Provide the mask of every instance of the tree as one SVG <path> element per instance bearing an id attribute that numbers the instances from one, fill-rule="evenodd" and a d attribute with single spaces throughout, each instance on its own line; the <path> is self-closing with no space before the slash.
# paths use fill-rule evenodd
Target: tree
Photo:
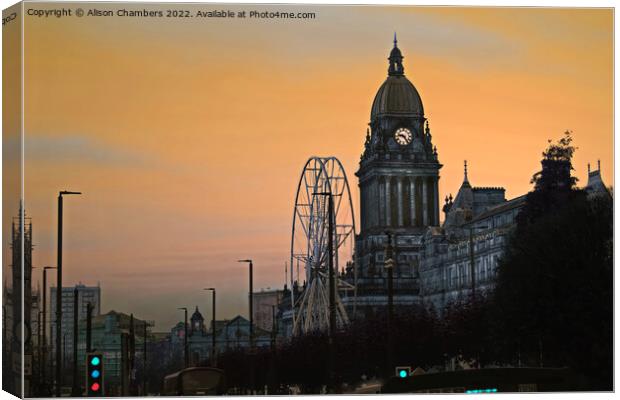
<path id="1" fill-rule="evenodd" d="M 574 188 L 578 179 L 571 175 L 572 168 L 572 157 L 577 148 L 572 145 L 573 140 L 570 131 L 566 131 L 563 137 L 555 143 L 549 140 L 549 145 L 543 153 L 541 163 L 542 169 L 534 175 L 531 181 L 534 185 L 534 190 L 528 193 L 526 197 L 526 203 L 519 215 L 518 222 L 520 226 L 533 222 L 538 218 L 568 203 L 573 197 L 583 195 L 583 192 Z"/>
<path id="2" fill-rule="evenodd" d="M 483 367 L 494 360 L 494 354 L 492 350 L 495 344 L 490 338 L 489 333 L 492 322 L 489 314 L 490 308 L 489 299 L 483 295 L 471 296 L 448 304 L 445 308 L 442 321 L 442 334 L 444 347 L 443 352 L 450 357 L 460 358 L 472 365 Z"/>
<path id="3" fill-rule="evenodd" d="M 613 328 L 612 324 L 613 296 L 613 205 L 610 196 L 588 197 L 584 191 L 575 188 L 575 179 L 570 176 L 573 149 L 569 132 L 565 137 L 556 144 L 551 144 L 543 154 L 542 171 L 534 176 L 535 189 L 526 196 L 526 203 L 519 216 L 517 227 L 498 266 L 497 282 L 493 298 L 492 320 L 496 322 L 492 331 L 500 353 L 496 356 L 507 362 L 536 366 L 570 367 L 586 376 L 590 390 L 612 390 Z"/>

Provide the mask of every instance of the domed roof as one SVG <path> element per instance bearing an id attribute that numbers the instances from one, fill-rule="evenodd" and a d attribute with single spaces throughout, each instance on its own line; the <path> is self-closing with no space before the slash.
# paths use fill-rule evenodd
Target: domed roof
<path id="1" fill-rule="evenodd" d="M 415 117 L 424 117 L 423 105 L 419 93 L 410 81 L 403 75 L 393 75 L 388 77 L 379 89 L 374 99 L 371 112 L 371 121 L 380 116 L 387 115 L 401 115 Z"/>
<path id="2" fill-rule="evenodd" d="M 377 117 L 385 115 L 400 115 L 410 117 L 418 117 L 422 118 L 424 114 L 422 102 L 419 93 L 410 81 L 404 76 L 404 68 L 402 63 L 403 57 L 400 50 L 397 46 L 396 35 L 394 38 L 394 46 L 390 53 L 389 59 L 388 77 L 379 89 L 374 99 L 371 112 L 371 123 Z"/>

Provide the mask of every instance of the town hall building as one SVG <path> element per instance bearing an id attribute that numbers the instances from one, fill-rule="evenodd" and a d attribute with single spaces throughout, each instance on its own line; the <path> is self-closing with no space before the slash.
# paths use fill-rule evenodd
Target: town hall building
<path id="1" fill-rule="evenodd" d="M 395 307 L 419 305 L 441 311 L 447 304 L 476 292 L 484 292 L 493 287 L 496 267 L 506 245 L 507 236 L 515 224 L 516 217 L 525 201 L 525 195 L 506 200 L 504 187 L 475 187 L 470 184 L 465 161 L 463 182 L 454 199 L 451 194 L 440 209 L 438 192 L 441 164 L 419 92 L 406 76 L 402 54 L 394 37 L 394 44 L 388 59 L 388 76 L 378 90 L 372 103 L 370 119 L 363 150 L 356 175 L 359 180 L 361 225 L 356 240 L 355 258 L 356 272 L 350 266 L 341 278 L 356 286 L 356 296 L 346 296 L 342 300 L 351 319 L 363 318 L 377 312 L 387 304 L 387 275 L 385 254 L 389 232 L 392 239 L 393 257 L 393 299 Z M 610 194 L 602 181 L 599 170 L 589 171 L 588 192 Z M 440 223 L 440 210 L 445 216 Z"/>

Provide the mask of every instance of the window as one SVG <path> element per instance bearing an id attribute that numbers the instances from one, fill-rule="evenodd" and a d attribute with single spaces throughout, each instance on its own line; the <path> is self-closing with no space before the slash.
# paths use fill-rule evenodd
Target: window
<path id="1" fill-rule="evenodd" d="M 458 278 L 455 272 L 455 270 L 454 268 L 450 268 L 448 271 L 448 275 L 449 281 L 448 283 L 449 287 L 456 287 L 457 285 L 457 280 Z"/>

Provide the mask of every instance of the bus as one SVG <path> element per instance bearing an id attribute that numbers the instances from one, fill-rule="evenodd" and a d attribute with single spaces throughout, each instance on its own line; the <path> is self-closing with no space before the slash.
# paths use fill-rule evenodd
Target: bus
<path id="1" fill-rule="evenodd" d="M 191 367 L 166 376 L 164 382 L 163 394 L 167 396 L 187 396 L 222 395 L 226 393 L 226 387 L 224 371 L 220 369 L 209 367 Z"/>

